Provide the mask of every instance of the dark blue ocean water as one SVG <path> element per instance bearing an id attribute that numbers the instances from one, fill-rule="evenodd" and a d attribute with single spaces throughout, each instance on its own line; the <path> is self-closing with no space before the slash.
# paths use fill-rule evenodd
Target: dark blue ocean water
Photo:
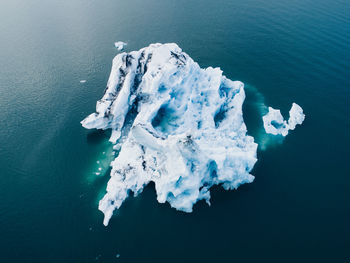
<path id="1" fill-rule="evenodd" d="M 350 116 L 350 2 L 346 0 L 176 0 L 66 0 L 2 0 L 0 5 L 0 256 L 1 262 L 350 262 L 350 201 L 349 142 Z M 102 224 L 103 215 L 97 208 L 99 199 L 103 196 L 108 178 L 111 146 L 108 142 L 109 133 L 84 130 L 79 123 L 86 115 L 94 111 L 95 103 L 102 95 L 108 78 L 112 59 L 117 53 L 112 43 L 119 40 L 128 42 L 127 50 L 135 50 L 156 42 L 175 42 L 203 67 L 220 66 L 227 77 L 247 83 L 247 98 L 244 111 L 249 133 L 261 144 L 258 154 L 259 160 L 253 172 L 257 179 L 251 184 L 242 186 L 236 191 L 224 191 L 220 188 L 213 189 L 211 207 L 201 202 L 196 205 L 192 214 L 177 212 L 166 204 L 158 204 L 152 184 L 138 198 L 129 198 L 105 228 Z M 304 108 L 306 121 L 282 141 L 264 136 L 259 108 L 262 102 L 287 114 L 292 102 L 296 102 Z M 95 175 L 99 166 L 103 166 L 102 175 Z M 85 84 L 78 83 L 82 79 L 88 80 Z"/>

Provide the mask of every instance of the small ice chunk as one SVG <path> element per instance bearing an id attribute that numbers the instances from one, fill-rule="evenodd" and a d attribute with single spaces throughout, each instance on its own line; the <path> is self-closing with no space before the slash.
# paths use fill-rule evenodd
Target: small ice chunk
<path id="1" fill-rule="evenodd" d="M 116 48 L 120 51 L 124 49 L 124 48 L 127 44 L 127 43 L 120 41 L 116 42 L 114 44 Z"/>
<path id="2" fill-rule="evenodd" d="M 80 84 L 81 82 L 82 84 L 87 82 L 85 81 L 87 80 L 80 80 Z"/>
<path id="3" fill-rule="evenodd" d="M 291 130 L 294 130 L 297 124 L 301 125 L 305 119 L 305 114 L 303 113 L 303 109 L 298 105 L 299 104 L 293 103 L 291 108 L 289 112 L 289 116 L 290 115 L 288 123 Z"/>
<path id="4" fill-rule="evenodd" d="M 265 128 L 266 133 L 272 134 L 275 135 L 280 135 L 284 136 L 288 135 L 289 130 L 294 130 L 296 126 L 296 125 L 300 124 L 304 121 L 305 117 L 303 110 L 298 104 L 294 103 L 293 103 L 289 113 L 290 116 L 288 122 L 284 120 L 284 119 L 280 111 L 280 110 L 269 107 L 268 110 L 269 110 L 267 114 L 263 116 L 264 130 Z"/>

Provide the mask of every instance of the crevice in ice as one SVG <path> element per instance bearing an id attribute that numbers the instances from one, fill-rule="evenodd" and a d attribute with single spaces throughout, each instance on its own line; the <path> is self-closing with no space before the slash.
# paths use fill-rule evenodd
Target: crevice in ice
<path id="1" fill-rule="evenodd" d="M 271 124 L 275 129 L 281 129 L 285 128 L 285 127 L 284 123 L 279 123 L 275 120 L 273 120 L 272 119 Z"/>
<path id="2" fill-rule="evenodd" d="M 214 117 L 215 127 L 218 128 L 222 120 L 223 121 L 225 119 L 226 111 L 225 107 L 223 105 L 216 113 Z"/>
<path id="3" fill-rule="evenodd" d="M 129 109 L 125 117 L 125 120 L 123 125 L 121 129 L 121 135 L 119 139 L 116 142 L 117 145 L 121 145 L 124 142 L 128 135 L 135 119 L 137 115 L 138 111 L 138 105 L 140 98 L 138 97 L 136 97 L 132 105 L 128 107 L 130 108 Z"/>
<path id="4" fill-rule="evenodd" d="M 176 114 L 176 110 L 168 106 L 170 105 L 166 104 L 163 104 L 159 109 L 156 115 L 151 122 L 153 127 L 158 131 L 159 131 L 165 134 L 170 134 L 174 132 L 178 126 L 177 121 L 178 117 Z"/>

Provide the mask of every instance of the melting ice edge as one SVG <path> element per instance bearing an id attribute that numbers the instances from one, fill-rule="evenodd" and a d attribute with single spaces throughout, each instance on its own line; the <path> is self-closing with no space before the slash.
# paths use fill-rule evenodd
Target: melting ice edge
<path id="1" fill-rule="evenodd" d="M 106 194 L 99 203 L 99 208 L 104 214 L 104 225 L 108 225 L 114 210 L 120 207 L 131 191 L 137 196 L 149 182 L 154 181 L 158 203 L 168 202 L 172 207 L 185 212 L 191 212 L 194 204 L 203 199 L 210 205 L 210 188 L 214 185 L 220 185 L 225 189 L 235 189 L 242 184 L 252 182 L 255 178 L 250 173 L 257 160 L 257 145 L 252 137 L 247 135 L 247 129 L 243 119 L 242 106 L 245 99 L 244 84 L 239 81 L 232 81 L 223 76 L 221 69 L 209 67 L 204 70 L 176 45 L 177 44 L 153 44 L 138 51 L 119 54 L 114 58 L 110 75 L 104 95 L 97 103 L 95 111 L 81 122 L 86 129 L 112 129 L 111 140 L 118 155 L 111 164 L 112 168 Z M 264 118 L 264 123 L 281 123 L 286 125 L 271 127 L 275 129 L 288 129 L 287 124 L 278 114 L 271 114 Z M 304 116 L 300 106 L 291 113 L 292 125 L 301 124 Z M 285 130 L 280 132 L 273 130 L 276 134 L 286 135 Z"/>

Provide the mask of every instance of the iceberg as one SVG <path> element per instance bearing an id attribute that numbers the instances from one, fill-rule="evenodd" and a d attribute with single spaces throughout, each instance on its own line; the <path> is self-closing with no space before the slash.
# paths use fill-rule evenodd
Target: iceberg
<path id="1" fill-rule="evenodd" d="M 225 77 L 220 69 L 210 67 L 203 69 L 174 43 L 162 44 L 157 43 L 130 53 L 123 52 L 114 58 L 110 75 L 104 95 L 96 104 L 96 112 L 86 117 L 81 123 L 86 129 L 111 129 L 111 142 L 115 144 L 116 157 L 111 164 L 111 171 L 106 194 L 99 203 L 99 208 L 104 214 L 103 225 L 108 225 L 114 210 L 119 208 L 131 192 L 135 196 L 141 193 L 147 184 L 154 182 L 158 203 L 168 202 L 175 209 L 186 212 L 191 212 L 195 203 L 200 200 L 205 200 L 210 206 L 210 188 L 214 185 L 220 185 L 226 190 L 235 189 L 242 184 L 253 182 L 254 178 L 250 173 L 257 160 L 257 145 L 252 137 L 247 135 L 247 129 L 243 119 L 242 106 L 245 99 L 244 83 L 237 81 L 233 81 Z M 299 118 L 293 118 L 294 123 L 298 122 Z"/>
<path id="2" fill-rule="evenodd" d="M 284 136 L 288 135 L 289 130 L 294 130 L 297 124 L 301 125 L 305 118 L 305 114 L 304 116 L 303 110 L 298 104 L 294 103 L 293 103 L 291 108 L 289 112 L 289 117 L 290 115 L 288 122 L 284 120 L 284 119 L 279 109 L 274 109 L 271 107 L 268 108 L 268 113 L 265 115 L 263 117 L 264 128 L 266 132 L 267 133 L 275 135 L 280 135 Z"/>
<path id="3" fill-rule="evenodd" d="M 116 42 L 114 44 L 116 48 L 120 51 L 124 49 L 124 48 L 127 44 L 127 43 L 120 41 Z"/>

